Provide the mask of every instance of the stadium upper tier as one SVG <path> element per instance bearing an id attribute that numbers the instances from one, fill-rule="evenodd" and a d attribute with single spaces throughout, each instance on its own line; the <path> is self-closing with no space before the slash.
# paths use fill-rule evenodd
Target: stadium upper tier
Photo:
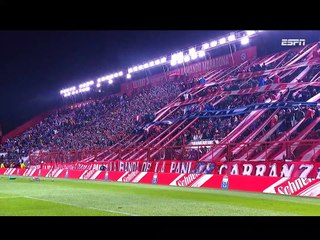
<path id="1" fill-rule="evenodd" d="M 55 157 L 55 161 L 104 161 L 121 159 L 126 160 L 148 160 L 169 159 L 211 161 L 252 160 L 277 160 L 288 159 L 309 161 L 320 159 L 320 146 L 313 144 L 304 144 L 303 140 L 319 141 L 320 112 L 318 104 L 320 96 L 320 69 L 319 44 L 315 43 L 302 47 L 258 58 L 253 61 L 243 61 L 241 64 L 210 69 L 200 77 L 188 76 L 169 78 L 162 84 L 136 91 L 131 95 L 112 96 L 59 110 L 51 114 L 38 124 L 20 135 L 6 140 L 0 147 L 0 153 L 4 153 L 1 158 L 8 164 L 28 155 L 39 156 L 38 152 L 55 152 L 63 157 Z M 78 157 L 67 157 L 61 152 L 76 151 L 81 150 L 96 150 L 79 152 Z M 282 141 L 294 141 L 289 147 Z M 34 158 L 36 164 L 40 158 Z"/>

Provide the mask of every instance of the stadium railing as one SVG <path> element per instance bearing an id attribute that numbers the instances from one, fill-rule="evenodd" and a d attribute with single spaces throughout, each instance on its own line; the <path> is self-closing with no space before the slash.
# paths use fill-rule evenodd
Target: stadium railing
<path id="1" fill-rule="evenodd" d="M 274 141 L 266 142 L 237 143 L 221 144 L 191 145 L 157 147 L 147 147 L 139 149 L 146 155 L 146 161 L 169 160 L 179 160 L 183 161 L 188 160 L 198 161 L 205 154 L 213 149 L 223 149 L 223 154 L 225 157 L 225 161 L 258 161 L 252 153 L 264 151 L 269 153 L 267 159 L 259 159 L 259 161 L 272 161 L 276 157 L 280 150 L 286 150 L 281 161 L 309 161 L 320 162 L 320 140 L 301 140 L 299 141 L 286 141 L 278 142 Z M 32 153 L 29 155 L 30 165 L 36 165 L 42 163 L 69 163 L 82 161 L 84 162 L 109 161 L 101 153 L 109 149 L 108 148 L 104 149 L 71 151 L 51 152 L 44 152 Z M 134 159 L 126 155 L 134 149 L 127 149 L 113 148 L 115 149 L 110 149 L 116 157 L 112 160 L 145 160 L 138 158 Z M 248 158 L 237 159 L 237 155 L 232 154 L 232 150 L 236 147 L 242 147 L 248 154 Z M 211 157 L 210 161 L 218 161 L 222 158 L 216 158 Z"/>

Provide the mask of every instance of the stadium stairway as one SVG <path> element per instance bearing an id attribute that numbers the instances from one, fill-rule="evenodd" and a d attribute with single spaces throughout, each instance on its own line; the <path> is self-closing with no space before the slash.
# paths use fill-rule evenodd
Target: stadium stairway
<path id="1" fill-rule="evenodd" d="M 293 133 L 297 131 L 298 127 L 305 121 L 305 118 L 303 118 L 294 126 L 288 131 L 284 133 L 276 139 L 276 143 L 270 146 L 271 150 L 269 149 L 267 149 L 256 156 L 252 157 L 255 159 L 261 160 L 266 159 L 268 159 L 270 155 L 278 151 L 279 150 L 279 146 L 281 142 L 287 140 L 289 136 Z M 314 102 L 319 100 L 320 98 L 320 93 L 307 100 L 309 101 L 306 102 Z M 313 129 L 311 127 L 311 129 L 309 131 Z M 304 156 L 303 157 L 304 159 Z M 312 156 L 311 157 L 312 159 Z"/>
<path id="2" fill-rule="evenodd" d="M 320 121 L 320 117 L 318 117 L 310 123 L 304 130 L 300 132 L 298 136 L 293 139 L 292 141 L 296 142 L 294 143 L 290 146 L 290 150 L 293 152 L 299 145 L 299 142 L 297 141 L 303 140 L 312 130 L 319 122 Z M 287 156 L 287 149 L 284 148 L 286 147 L 282 147 L 282 149 L 272 157 L 270 157 L 274 160 L 282 160 L 283 158 L 283 157 Z"/>
<path id="3" fill-rule="evenodd" d="M 320 145 L 315 145 L 317 146 L 313 146 L 309 149 L 308 149 L 300 155 L 299 159 L 301 159 L 301 161 L 307 161 L 305 162 L 315 161 L 319 161 L 319 159 L 318 159 L 320 155 Z"/>
<path id="4" fill-rule="evenodd" d="M 253 144 L 251 144 L 250 149 L 243 148 L 243 152 L 242 150 L 239 154 L 239 156 L 236 155 L 235 159 L 238 160 L 247 160 L 252 159 L 253 154 L 255 154 L 256 149 L 260 147 L 261 147 L 261 143 L 266 141 L 281 125 L 283 122 L 284 124 L 284 120 L 281 120 L 274 126 L 267 131 L 260 139 Z"/>
<path id="5" fill-rule="evenodd" d="M 242 141 L 233 148 L 230 151 L 231 156 L 235 156 L 237 154 L 242 150 L 245 150 L 245 146 L 247 143 L 251 143 L 256 136 L 270 123 L 272 119 L 279 111 L 279 109 L 276 109 L 261 125 L 257 127 L 257 129 L 252 132 Z M 227 160 L 226 156 L 225 156 L 218 158 L 218 161 L 222 161 L 222 162 Z"/>

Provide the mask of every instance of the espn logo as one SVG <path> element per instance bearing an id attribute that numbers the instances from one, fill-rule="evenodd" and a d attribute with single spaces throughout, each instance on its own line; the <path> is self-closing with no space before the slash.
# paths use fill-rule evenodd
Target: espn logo
<path id="1" fill-rule="evenodd" d="M 281 46 L 305 46 L 306 42 L 306 40 L 304 39 L 282 39 L 281 44 Z"/>

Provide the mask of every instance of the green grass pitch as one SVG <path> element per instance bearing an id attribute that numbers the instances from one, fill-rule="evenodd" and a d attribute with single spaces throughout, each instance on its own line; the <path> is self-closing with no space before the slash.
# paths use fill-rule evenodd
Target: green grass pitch
<path id="1" fill-rule="evenodd" d="M 6 176 L 0 176 L 0 216 L 274 216 L 285 215 L 289 216 L 298 215 L 320 215 L 320 199 L 312 198 L 284 196 L 211 189 L 189 188 L 111 182 L 43 178 L 38 182 L 33 182 L 30 177 L 19 177 L 15 180 L 11 180 Z"/>

